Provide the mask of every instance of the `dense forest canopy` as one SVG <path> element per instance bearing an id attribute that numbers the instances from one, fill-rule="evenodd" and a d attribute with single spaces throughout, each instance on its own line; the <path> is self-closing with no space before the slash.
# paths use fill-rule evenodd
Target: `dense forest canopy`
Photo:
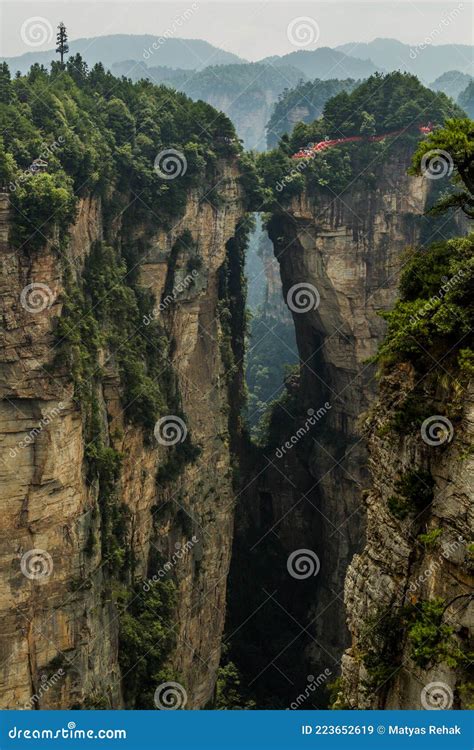
<path id="1" fill-rule="evenodd" d="M 443 93 L 435 93 L 421 84 L 414 75 L 395 72 L 386 75 L 374 74 L 351 92 L 342 91 L 327 102 L 324 108 L 322 117 L 309 124 L 298 122 L 290 136 L 283 136 L 277 149 L 259 156 L 259 165 L 267 190 L 267 194 L 280 202 L 300 193 L 307 184 L 311 190 L 321 187 L 340 194 L 355 178 L 364 180 L 369 187 L 372 179 L 371 163 L 375 163 L 376 158 L 386 154 L 392 142 L 409 139 L 414 145 L 420 137 L 420 126 L 430 123 L 434 125 L 441 124 L 448 118 L 462 116 L 462 110 Z M 362 135 L 367 136 L 397 134 L 381 143 L 362 142 L 344 144 L 323 152 L 303 161 L 290 159 L 292 155 L 311 144 L 330 138 L 335 139 Z"/>
<path id="2" fill-rule="evenodd" d="M 324 108 L 322 128 L 313 128 L 314 140 L 323 132 L 330 137 L 346 137 L 368 132 L 368 116 L 373 124 L 373 134 L 380 134 L 403 128 L 415 128 L 430 121 L 434 123 L 442 123 L 447 116 L 460 114 L 460 111 L 445 94 L 434 92 L 421 84 L 416 76 L 405 73 L 395 72 L 387 75 L 375 74 L 362 83 L 350 93 L 345 91 L 332 98 Z"/>
<path id="3" fill-rule="evenodd" d="M 201 182 L 220 156 L 240 154 L 242 150 L 231 121 L 203 101 L 193 102 L 183 94 L 144 80 L 134 83 L 125 78 L 117 79 L 98 62 L 90 71 L 78 54 L 63 69 L 59 63 L 53 61 L 50 71 L 39 65 L 33 65 L 28 74 L 11 79 L 7 64 L 0 66 L 0 121 L 2 136 L 0 143 L 0 181 L 18 210 L 15 219 L 19 241 L 36 232 L 30 242 L 41 244 L 51 228 L 48 217 L 54 212 L 61 225 L 72 220 L 77 197 L 92 193 L 101 195 L 107 205 L 116 201 L 121 185 L 127 184 L 127 193 L 141 196 L 134 206 L 135 212 L 148 211 L 148 206 L 153 206 L 158 222 L 165 222 L 184 208 L 188 188 Z M 184 158 L 186 165 L 179 180 L 160 179 L 155 168 L 155 161 L 159 153 L 170 149 L 179 151 L 178 160 Z M 42 169 L 40 158 L 48 167 Z M 41 234 L 35 230 L 42 225 Z"/>

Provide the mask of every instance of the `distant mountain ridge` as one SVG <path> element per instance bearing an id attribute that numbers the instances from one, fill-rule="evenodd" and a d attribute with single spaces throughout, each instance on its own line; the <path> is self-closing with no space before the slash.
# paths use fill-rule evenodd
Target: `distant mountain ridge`
<path id="1" fill-rule="evenodd" d="M 338 78 L 343 79 L 351 78 L 358 79 L 366 78 L 377 71 L 385 73 L 385 68 L 377 65 L 369 59 L 361 59 L 356 56 L 348 55 L 338 50 L 327 47 L 321 47 L 314 50 L 298 50 L 282 56 L 273 56 L 265 58 L 259 62 L 273 65 L 277 67 L 281 65 L 290 65 L 301 70 L 307 78 L 312 79 L 316 78 L 323 80 Z"/>
<path id="2" fill-rule="evenodd" d="M 472 75 L 455 70 L 451 70 L 444 73 L 430 84 L 430 88 L 437 91 L 441 91 L 456 100 L 457 98 L 466 88 L 473 79 Z"/>
<path id="3" fill-rule="evenodd" d="M 276 67 L 290 66 L 301 71 L 307 79 L 362 79 L 377 71 L 405 70 L 415 74 L 429 84 L 447 71 L 457 70 L 464 74 L 472 74 L 474 46 L 457 44 L 409 45 L 391 38 L 377 38 L 367 43 L 347 43 L 334 48 L 322 47 L 312 50 L 296 50 L 285 55 L 267 57 L 256 62 Z M 142 61 L 149 67 L 164 67 L 191 70 L 201 70 L 210 66 L 236 64 L 248 64 L 248 60 L 219 48 L 201 39 L 187 39 L 148 34 L 144 35 L 116 34 L 105 36 L 75 39 L 69 42 L 70 55 L 81 54 L 89 66 L 101 61 L 106 68 L 127 60 Z M 24 74 L 34 62 L 46 64 L 56 57 L 54 49 L 28 52 L 20 56 L 0 58 L 8 63 L 12 72 L 19 70 Z"/>
<path id="4" fill-rule="evenodd" d="M 368 43 L 347 43 L 339 46 L 334 49 L 352 57 L 368 59 L 374 64 L 389 70 L 403 70 L 413 73 L 426 82 L 431 82 L 446 72 L 455 69 L 463 73 L 472 73 L 474 47 L 469 45 L 455 44 L 419 44 L 409 45 L 392 38 L 377 38 Z"/>
<path id="5" fill-rule="evenodd" d="M 118 34 L 105 36 L 77 39 L 69 42 L 69 55 L 80 54 L 90 67 L 100 61 L 106 68 L 124 60 L 142 60 L 150 64 L 194 70 L 199 70 L 212 65 L 245 63 L 245 60 L 234 54 L 220 49 L 201 39 L 164 38 L 157 35 L 139 35 Z M 7 62 L 12 72 L 19 70 L 24 74 L 33 63 L 47 64 L 57 57 L 53 49 L 43 51 L 31 51 L 20 56 L 0 58 Z"/>

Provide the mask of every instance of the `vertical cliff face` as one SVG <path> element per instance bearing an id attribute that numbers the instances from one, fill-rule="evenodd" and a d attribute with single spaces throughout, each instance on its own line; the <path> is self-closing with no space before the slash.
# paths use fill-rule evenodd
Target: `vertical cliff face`
<path id="1" fill-rule="evenodd" d="M 353 558 L 346 578 L 345 597 L 352 644 L 344 656 L 340 703 L 355 708 L 411 709 L 430 708 L 468 708 L 472 700 L 472 690 L 466 669 L 469 663 L 470 635 L 473 624 L 472 597 L 472 483 L 473 398 L 472 390 L 463 391 L 458 410 L 453 408 L 451 390 L 430 375 L 421 379 L 410 365 L 400 365 L 382 380 L 380 398 L 373 407 L 368 421 L 371 488 L 366 497 L 367 515 L 367 540 L 364 550 Z M 394 428 L 394 416 L 407 418 L 406 399 L 422 379 L 422 392 L 416 397 L 420 402 L 429 397 L 433 416 L 428 431 L 413 430 L 402 434 Z M 430 489 L 430 502 L 420 513 L 400 513 L 400 498 L 394 506 L 394 498 L 400 497 L 400 477 L 409 477 L 417 495 Z M 444 417 L 447 412 L 454 423 Z"/>
<path id="2" fill-rule="evenodd" d="M 233 501 L 229 421 L 234 417 L 229 407 L 228 387 L 234 337 L 226 322 L 229 304 L 227 288 L 232 275 L 232 239 L 244 210 L 237 165 L 231 160 L 220 160 L 216 166 L 221 200 L 216 208 L 195 190 L 188 194 L 185 213 L 172 229 L 155 231 L 140 223 L 116 221 L 108 242 L 117 248 L 140 243 L 146 248 L 138 262 L 139 282 L 150 289 L 157 301 L 152 317 L 162 332 L 162 346 L 168 353 L 162 379 L 172 378 L 171 388 L 180 406 L 179 416 L 162 410 L 160 417 L 179 417 L 177 439 L 165 422 L 154 438 L 124 416 L 119 347 L 101 343 L 97 356 L 96 414 L 104 439 L 104 454 L 114 466 L 98 480 L 89 470 L 91 451 L 71 372 L 71 362 L 59 345 L 64 328 L 58 330 L 72 284 L 82 283 L 81 278 L 95 244 L 105 239 L 101 201 L 82 199 L 68 242 L 59 253 L 49 241 L 39 250 L 15 249 L 9 240 L 10 218 L 5 195 L 1 206 L 0 285 L 3 315 L 0 373 L 0 472 L 4 500 L 1 539 L 2 668 L 0 678 L 0 702 L 3 708 L 121 707 L 139 660 L 124 663 L 119 653 L 120 585 L 114 582 L 114 567 L 124 570 L 123 553 L 128 558 L 127 582 L 137 600 L 143 595 L 143 581 L 154 576 L 147 589 L 161 582 L 164 567 L 176 590 L 168 627 L 166 665 L 169 674 L 178 676 L 188 695 L 188 708 L 202 708 L 212 695 L 219 658 L 233 522 Z M 107 523 L 123 543 L 123 551 L 108 556 L 103 545 Z M 176 453 L 185 431 L 193 444 L 183 460 Z M 157 329 L 145 321 L 141 337 L 154 336 Z M 113 520 L 104 515 L 105 486 Z M 59 670 L 59 677 L 45 689 L 46 681 Z M 121 300 L 114 301 L 119 319 Z"/>
<path id="3" fill-rule="evenodd" d="M 343 602 L 344 580 L 349 562 L 364 543 L 364 511 L 360 493 L 368 485 L 366 444 L 358 425 L 359 416 L 371 405 L 376 393 L 374 366 L 367 361 L 375 354 L 386 327 L 378 313 L 394 306 L 403 249 L 419 241 L 428 191 L 427 180 L 406 176 L 410 158 L 409 150 L 401 147 L 375 169 L 374 187 L 363 187 L 356 183 L 338 198 L 319 192 L 294 199 L 288 211 L 274 215 L 268 228 L 281 269 L 284 297 L 292 311 L 301 363 L 299 378 L 293 377 L 287 383 L 287 396 L 270 426 L 270 442 L 256 471 L 257 479 L 245 492 L 246 498 L 238 517 L 237 556 L 278 553 L 279 564 L 273 565 L 273 576 L 266 576 L 265 590 L 278 589 L 277 598 L 296 619 L 301 627 L 290 625 L 287 641 L 297 637 L 297 654 L 286 664 L 279 658 L 276 664 L 293 677 L 298 672 L 329 668 L 334 679 L 338 672 L 341 654 L 348 641 Z M 300 582 L 289 577 L 286 561 L 292 551 L 309 549 L 319 557 L 320 569 L 316 576 Z"/>

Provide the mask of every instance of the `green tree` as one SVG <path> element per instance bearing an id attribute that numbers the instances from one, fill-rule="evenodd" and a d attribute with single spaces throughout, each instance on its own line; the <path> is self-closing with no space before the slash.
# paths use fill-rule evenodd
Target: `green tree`
<path id="1" fill-rule="evenodd" d="M 454 192 L 438 201 L 431 210 L 432 213 L 439 213 L 453 207 L 460 207 L 470 218 L 474 218 L 474 121 L 467 119 L 453 118 L 446 121 L 445 126 L 432 132 L 429 137 L 420 143 L 413 157 L 411 173 L 420 174 L 435 168 L 432 160 L 438 160 L 438 166 L 448 174 L 452 173 L 452 181 Z"/>
<path id="2" fill-rule="evenodd" d="M 11 78 L 9 68 L 6 62 L 0 63 L 0 104 L 9 104 L 12 100 L 13 91 L 11 82 Z"/>
<path id="3" fill-rule="evenodd" d="M 57 44 L 56 52 L 59 53 L 60 57 L 61 66 L 64 67 L 64 55 L 69 51 L 67 32 L 66 28 L 63 22 L 60 22 L 58 27 L 57 40 L 56 38 Z"/>
<path id="4" fill-rule="evenodd" d="M 375 135 L 376 130 L 375 123 L 375 117 L 367 112 L 363 111 L 362 114 L 362 120 L 360 128 L 360 134 L 370 136 Z"/>
<path id="5" fill-rule="evenodd" d="M 134 119 L 125 102 L 117 97 L 114 97 L 106 103 L 106 111 L 107 125 L 113 132 L 115 136 L 117 144 L 121 146 L 125 144 L 133 142 L 135 134 L 135 124 Z"/>
<path id="6" fill-rule="evenodd" d="M 68 73 L 75 82 L 79 84 L 83 84 L 87 79 L 88 72 L 88 68 L 87 64 L 78 52 L 74 57 L 70 57 L 66 65 L 66 69 Z"/>

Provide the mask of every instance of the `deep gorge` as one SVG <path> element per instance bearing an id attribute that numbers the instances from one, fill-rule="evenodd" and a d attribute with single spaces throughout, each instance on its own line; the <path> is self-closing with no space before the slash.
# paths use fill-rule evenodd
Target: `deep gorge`
<path id="1" fill-rule="evenodd" d="M 341 195 L 311 181 L 276 203 L 264 197 L 266 170 L 254 165 L 238 144 L 229 119 L 176 93 L 163 133 L 156 125 L 163 95 L 148 83 L 123 83 L 119 98 L 105 100 L 100 115 L 97 163 L 82 124 L 86 152 L 65 125 L 66 155 L 52 158 L 53 171 L 35 175 L 36 196 L 25 189 L 0 196 L 0 278 L 3 315 L 0 380 L 1 479 L 7 497 L 1 534 L 2 610 L 0 697 L 3 708 L 150 708 L 157 685 L 174 680 L 186 689 L 186 708 L 288 708 L 313 675 L 330 674 L 305 707 L 421 707 L 419 684 L 443 678 L 466 706 L 465 649 L 468 628 L 466 555 L 469 536 L 467 463 L 458 465 L 473 435 L 464 376 L 455 369 L 457 442 L 448 446 L 439 464 L 411 428 L 401 435 L 390 426 L 404 390 L 415 385 L 415 369 L 399 364 L 381 380 L 381 403 L 374 359 L 388 329 L 383 314 L 396 304 L 407 245 L 424 247 L 466 233 L 466 221 L 457 214 L 449 221 L 427 221 L 425 213 L 437 197 L 432 180 L 407 173 L 416 145 L 414 139 L 371 151 L 371 172 L 366 180 L 352 180 Z M 245 421 L 246 282 L 244 266 L 252 213 L 263 211 L 281 276 L 283 299 L 290 300 L 300 364 L 289 374 L 257 442 Z M 364 658 L 375 650 L 391 653 L 393 633 L 382 632 L 369 644 L 364 628 L 379 607 L 399 610 L 398 623 L 414 626 L 403 597 L 437 548 L 421 541 L 421 554 L 403 540 L 443 527 L 444 541 L 464 540 L 426 585 L 425 599 L 462 597 L 449 637 L 458 649 L 445 663 L 420 657 L 413 667 L 407 642 L 396 656 L 396 676 Z M 388 512 L 386 502 L 413 462 L 437 483 L 421 522 Z M 171 182 L 157 181 L 152 167 L 157 145 L 172 137 L 179 140 L 189 171 Z M 52 101 L 59 118 L 75 104 L 93 121 L 87 79 L 62 90 L 67 105 Z M 426 378 L 426 416 L 442 412 L 453 397 L 450 384 Z M 289 574 L 288 558 L 297 550 L 310 550 L 318 557 L 318 574 L 299 580 Z M 39 71 L 16 85 L 37 124 L 44 116 L 32 94 L 43 89 Z M 301 312 L 290 295 L 296 284 L 318 291 L 318 303 Z M 44 209 L 40 234 L 24 223 L 24 210 L 34 204 Z M 46 551 L 37 570 L 24 574 L 24 556 L 30 550 Z M 62 678 L 29 707 L 45 676 L 60 670 Z M 72 204 L 72 187 L 86 178 L 93 184 Z M 228 666 L 239 685 L 231 699 L 223 675 Z M 36 284 L 36 297 L 25 298 L 24 289 Z M 206 142 L 202 137 L 193 121 L 206 125 Z M 267 266 L 270 302 L 273 267 Z M 62 220 L 49 220 L 51 204 Z M 20 161 L 14 138 L 8 146 Z M 106 85 L 97 71 L 95 85 Z"/>

